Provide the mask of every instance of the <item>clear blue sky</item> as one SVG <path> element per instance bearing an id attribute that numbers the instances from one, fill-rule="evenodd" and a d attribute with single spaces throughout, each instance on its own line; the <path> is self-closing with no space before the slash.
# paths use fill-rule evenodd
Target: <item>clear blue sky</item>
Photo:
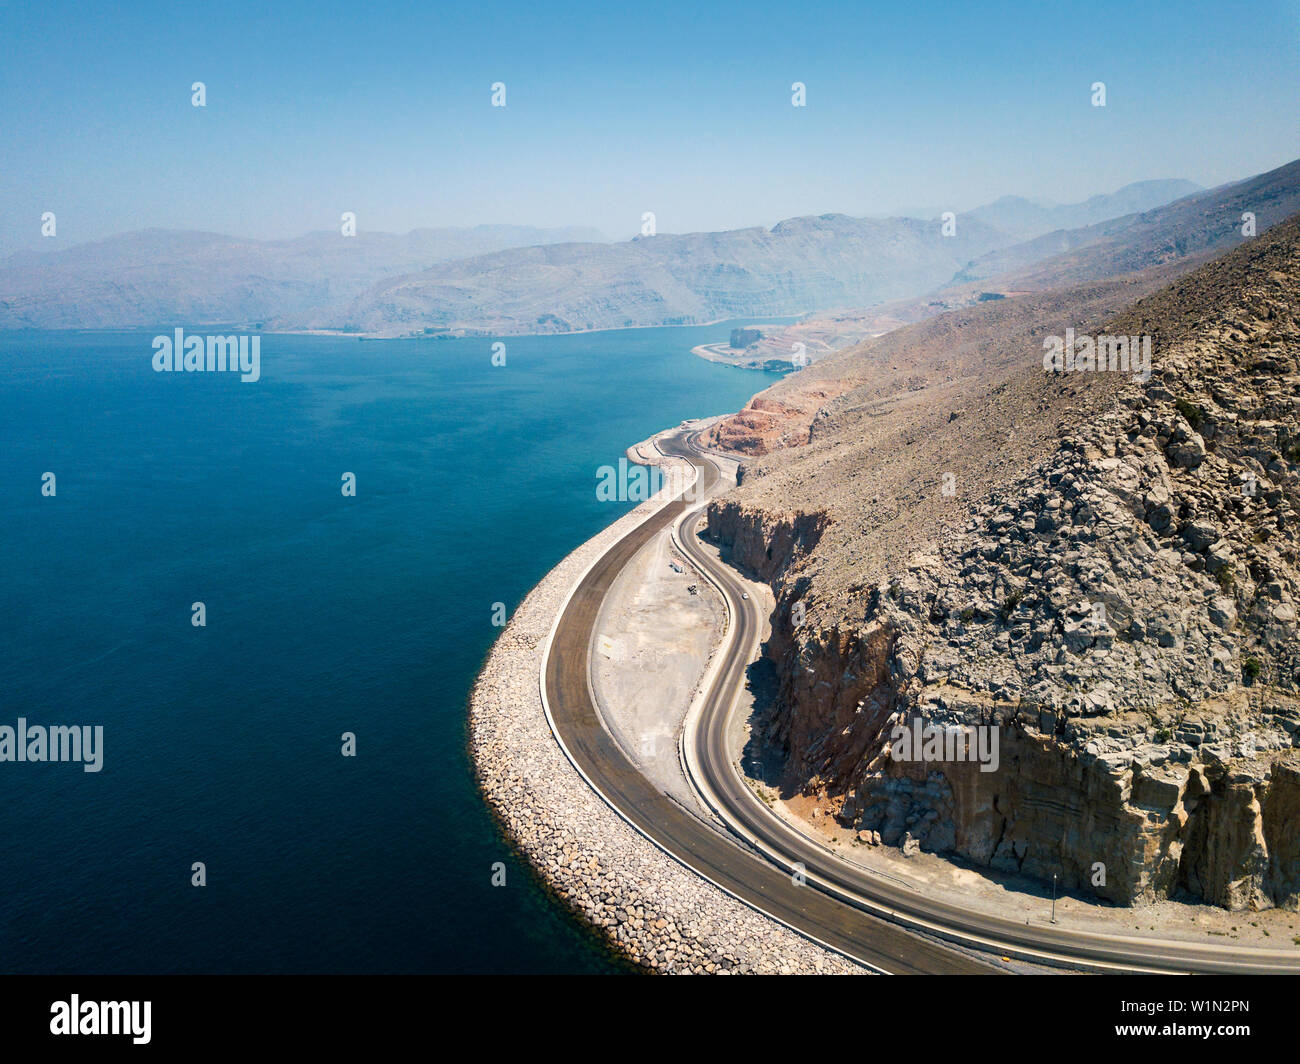
<path id="1" fill-rule="evenodd" d="M 872 214 L 915 205 L 962 209 L 1010 192 L 1067 202 L 1148 177 L 1183 177 L 1209 185 L 1259 172 L 1300 156 L 1300 0 L 1243 4 L 1179 2 L 876 3 L 574 4 L 417 4 L 294 2 L 94 5 L 55 1 L 0 5 L 0 252 L 38 245 L 40 212 L 57 212 L 59 246 L 146 226 L 196 228 L 266 238 L 336 227 L 342 210 L 356 211 L 361 229 L 492 223 L 593 225 L 620 239 L 636 231 L 642 211 L 655 210 L 660 232 L 731 228 L 812 213 Z M 190 84 L 207 83 L 207 108 L 190 107 Z M 807 83 L 808 107 L 791 107 L 790 84 Z M 507 108 L 490 107 L 490 85 L 507 83 Z M 1091 107 L 1089 86 L 1106 82 L 1108 107 Z"/>

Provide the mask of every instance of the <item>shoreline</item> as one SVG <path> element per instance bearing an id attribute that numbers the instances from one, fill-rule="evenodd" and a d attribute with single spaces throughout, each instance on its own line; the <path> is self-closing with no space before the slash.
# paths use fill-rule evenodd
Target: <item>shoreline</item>
<path id="1" fill-rule="evenodd" d="M 278 335 L 322 335 L 374 340 L 424 339 L 431 340 L 472 339 L 503 339 L 515 337 L 539 337 L 588 335 L 601 333 L 652 329 L 693 328 L 708 327 L 730 321 L 748 321 L 749 317 L 721 317 L 707 321 L 609 326 L 585 329 L 539 332 L 494 332 L 490 331 L 461 333 L 447 332 L 430 334 L 416 333 L 386 334 L 381 333 L 345 332 L 340 330 L 320 329 L 274 330 Z M 799 323 L 812 314 L 810 309 L 791 314 L 778 314 L 773 317 L 792 319 L 786 323 L 779 323 L 787 326 Z"/>
<path id="2" fill-rule="evenodd" d="M 193 322 L 186 325 L 187 329 L 210 329 L 234 331 L 255 331 L 261 336 L 317 336 L 370 341 L 391 340 L 436 340 L 495 339 L 574 336 L 626 331 L 658 329 L 684 329 L 714 326 L 729 321 L 739 321 L 748 319 L 723 317 L 714 320 L 671 324 L 649 324 L 610 326 L 596 328 L 541 332 L 473 332 L 465 333 L 445 332 L 432 334 L 414 333 L 389 334 L 372 332 L 350 332 L 334 329 L 252 329 L 253 322 Z M 138 334 L 160 329 L 168 331 L 176 327 L 175 321 L 170 323 L 117 326 L 72 326 L 60 328 L 27 327 L 0 330 L 0 333 L 21 334 L 33 333 L 44 334 L 98 333 L 117 334 Z M 794 315 L 777 315 L 800 321 L 811 311 L 804 311 Z"/>
<path id="3" fill-rule="evenodd" d="M 670 856 L 629 824 L 597 794 L 568 759 L 547 718 L 541 690 L 541 666 L 555 622 L 584 573 L 614 543 L 669 500 L 662 490 L 574 549 L 528 593 L 494 642 L 470 694 L 468 732 L 476 783 L 497 823 L 553 896 L 619 955 L 646 971 L 665 973 L 846 973 L 866 970 L 740 902 Z M 627 450 L 640 456 L 659 434 Z M 658 465 L 670 466 L 678 460 L 656 456 Z"/>
<path id="4" fill-rule="evenodd" d="M 589 335 L 599 333 L 653 329 L 706 327 L 737 319 L 721 318 L 708 321 L 671 324 L 652 324 L 609 326 L 598 328 L 540 332 L 495 332 L 491 331 L 458 333 L 450 331 L 430 334 L 415 333 L 386 334 L 319 329 L 277 330 L 278 335 L 313 335 L 343 338 L 354 337 L 361 340 L 373 341 L 386 340 L 441 340 L 529 338 L 540 337 Z"/>

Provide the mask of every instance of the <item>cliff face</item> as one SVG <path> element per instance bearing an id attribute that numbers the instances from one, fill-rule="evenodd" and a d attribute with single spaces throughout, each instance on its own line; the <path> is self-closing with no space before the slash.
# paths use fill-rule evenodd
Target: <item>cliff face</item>
<path id="1" fill-rule="evenodd" d="M 739 563 L 764 580 L 773 580 L 795 560 L 807 556 L 816 546 L 827 523 L 827 516 L 821 512 L 799 513 L 777 513 L 746 508 L 730 501 L 722 500 L 711 503 L 708 510 L 708 530 L 710 535 L 725 544 L 731 560 Z"/>
<path id="2" fill-rule="evenodd" d="M 741 411 L 717 422 L 708 431 L 708 439 L 713 446 L 741 454 L 759 457 L 781 447 L 806 441 L 812 433 L 817 410 L 826 402 L 849 390 L 846 382 L 829 381 L 805 386 L 791 395 L 789 401 L 780 401 L 760 394 L 751 399 Z"/>
<path id="3" fill-rule="evenodd" d="M 795 630 L 788 619 L 807 582 L 786 587 L 778 603 L 776 628 L 765 650 L 777 666 L 781 688 L 764 737 L 784 749 L 788 774 L 839 812 L 839 820 L 894 846 L 914 841 L 927 851 L 956 854 L 995 869 L 1035 876 L 1126 905 L 1182 893 L 1231 909 L 1298 906 L 1300 895 L 1300 764 L 1291 750 L 1300 716 L 1295 699 L 1278 691 L 1261 714 L 1244 690 L 1217 704 L 1200 703 L 1203 716 L 1192 719 L 1181 701 L 1139 712 L 1095 713 L 1096 699 L 1057 714 L 1032 700 L 926 680 L 950 655 L 925 655 L 890 621 Z M 740 562 L 782 587 L 781 574 L 804 553 L 805 540 L 795 529 L 821 524 L 821 514 L 779 519 L 721 503 L 709 521 Z M 891 756 L 891 731 L 917 714 L 927 723 L 993 726 L 999 729 L 999 768 L 986 774 L 976 762 L 935 763 L 897 762 Z"/>
<path id="4" fill-rule="evenodd" d="M 888 521 L 893 550 L 874 546 L 870 517 L 846 505 L 853 482 L 794 475 L 778 461 L 760 468 L 756 486 L 710 508 L 709 525 L 739 561 L 771 582 L 778 601 L 768 653 L 781 685 L 764 737 L 784 751 L 788 782 L 821 798 L 871 841 L 955 854 L 993 868 L 1021 872 L 1128 905 L 1180 893 L 1231 909 L 1300 906 L 1300 655 L 1295 604 L 1300 591 L 1300 223 L 1295 220 L 1147 299 L 1112 323 L 1114 334 L 1151 335 L 1157 352 L 1149 382 L 1129 377 L 1086 395 L 1069 390 L 1059 439 L 1006 477 L 963 475 L 954 485 L 966 508 L 916 525 L 905 562 L 895 560 L 909 504 Z M 915 724 L 996 732 L 997 762 L 901 755 L 901 731 Z M 1041 369 L 993 384 L 988 394 L 1051 412 L 1051 388 L 1069 386 Z M 805 510 L 771 511 L 774 496 Z M 798 459 L 821 470 L 825 459 Z"/>

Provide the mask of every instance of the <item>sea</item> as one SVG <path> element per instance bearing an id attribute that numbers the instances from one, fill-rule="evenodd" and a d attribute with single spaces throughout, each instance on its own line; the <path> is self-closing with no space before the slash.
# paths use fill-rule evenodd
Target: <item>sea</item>
<path id="1" fill-rule="evenodd" d="M 709 363 L 689 353 L 693 345 L 727 340 L 733 322 L 532 338 L 498 338 L 364 341 L 353 337 L 262 334 L 259 380 L 228 372 L 155 372 L 152 341 L 172 326 L 129 332 L 0 333 L 0 731 L 72 725 L 103 737 L 98 772 L 77 761 L 0 761 L 0 971 L 25 973 L 376 972 L 606 973 L 623 966 L 548 897 L 503 838 L 475 787 L 467 747 L 467 696 L 503 618 L 563 556 L 636 504 L 597 500 L 598 475 L 630 445 L 682 420 L 736 410 L 776 376 Z M 493 886 L 495 863 L 505 863 L 505 885 Z"/>

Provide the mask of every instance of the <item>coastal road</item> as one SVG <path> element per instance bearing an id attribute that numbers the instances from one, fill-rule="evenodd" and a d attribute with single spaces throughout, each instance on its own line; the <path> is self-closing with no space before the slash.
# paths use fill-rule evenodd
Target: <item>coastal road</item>
<path id="1" fill-rule="evenodd" d="M 602 725 L 591 694 L 588 659 L 599 609 L 616 576 L 646 542 L 680 518 L 692 504 L 679 497 L 638 525 L 600 557 L 572 593 L 556 625 L 543 664 L 543 685 L 552 722 L 568 753 L 599 792 L 621 815 L 676 859 L 744 901 L 817 940 L 888 974 L 993 972 L 982 962 L 906 931 L 808 885 L 797 885 L 791 875 L 714 829 L 670 799 L 636 769 Z M 700 499 L 716 484 L 718 473 L 712 462 L 691 457 L 700 475 L 693 493 Z M 662 445 L 665 453 L 694 454 L 681 435 Z"/>
<path id="2" fill-rule="evenodd" d="M 763 804 L 744 781 L 727 749 L 728 724 L 749 663 L 753 657 L 762 623 L 756 598 L 743 599 L 741 582 L 702 547 L 695 533 L 703 511 L 687 513 L 678 528 L 678 540 L 689 557 L 723 592 L 731 619 L 725 651 L 697 718 L 687 720 L 686 763 L 698 791 L 737 835 L 782 867 L 803 866 L 810 884 L 852 906 L 863 906 L 888 919 L 975 947 L 1020 958 L 1097 970 L 1115 969 L 1187 973 L 1300 973 L 1300 951 L 1240 949 L 1229 944 L 1197 943 L 1071 930 L 1045 920 L 1031 924 L 1001 918 L 924 895 L 902 883 L 850 864 L 786 822 Z M 700 467 L 712 466 L 706 455 L 691 452 L 690 437 L 677 437 L 661 448 L 667 453 L 685 454 Z"/>

